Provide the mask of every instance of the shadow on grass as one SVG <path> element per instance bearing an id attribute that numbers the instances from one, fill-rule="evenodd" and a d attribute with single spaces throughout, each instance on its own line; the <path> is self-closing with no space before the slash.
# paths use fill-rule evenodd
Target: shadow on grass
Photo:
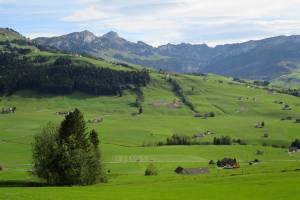
<path id="1" fill-rule="evenodd" d="M 0 188 L 7 187 L 44 187 L 49 186 L 48 184 L 40 182 L 26 181 L 21 181 L 23 180 L 18 181 L 12 180 L 13 181 L 7 180 L 9 181 L 0 181 Z"/>

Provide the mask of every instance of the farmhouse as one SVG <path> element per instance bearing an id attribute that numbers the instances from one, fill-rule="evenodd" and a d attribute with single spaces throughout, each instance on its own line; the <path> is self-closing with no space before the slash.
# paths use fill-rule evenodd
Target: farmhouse
<path id="1" fill-rule="evenodd" d="M 176 172 L 174 173 L 181 174 L 192 175 L 201 174 L 205 174 L 209 173 L 209 169 L 207 168 L 186 168 L 186 169 L 181 167 L 177 167 L 174 171 Z"/>
<path id="2" fill-rule="evenodd" d="M 16 107 L 11 107 L 7 108 L 2 108 L 0 112 L 0 114 L 4 114 L 15 113 L 16 109 Z"/>
<path id="3" fill-rule="evenodd" d="M 214 133 L 208 130 L 206 132 L 202 133 L 194 134 L 193 137 L 194 139 L 201 138 L 202 138 L 208 135 L 214 134 Z"/>
<path id="4" fill-rule="evenodd" d="M 233 169 L 240 168 L 240 166 L 236 159 L 234 158 L 235 159 L 229 158 L 225 158 L 221 160 L 218 160 L 217 163 L 217 167 L 225 169 Z"/>
<path id="5" fill-rule="evenodd" d="M 265 123 L 263 122 L 257 122 L 255 126 L 255 128 L 263 128 L 265 125 Z"/>
<path id="6" fill-rule="evenodd" d="M 59 111 L 54 114 L 59 115 L 68 115 L 69 113 L 70 112 L 63 111 Z"/>
<path id="7" fill-rule="evenodd" d="M 205 134 L 203 133 L 197 133 L 199 134 L 195 134 L 193 137 L 194 139 L 197 138 L 201 138 L 205 137 Z"/>

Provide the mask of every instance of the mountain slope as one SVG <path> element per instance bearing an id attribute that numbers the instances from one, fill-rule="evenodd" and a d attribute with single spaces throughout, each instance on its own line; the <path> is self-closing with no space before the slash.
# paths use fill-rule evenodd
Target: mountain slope
<path id="1" fill-rule="evenodd" d="M 149 75 L 147 71 L 135 67 L 120 63 L 112 63 L 102 60 L 98 60 L 78 55 L 72 55 L 53 52 L 42 51 L 36 44 L 13 31 L 8 29 L 2 29 L 0 37 L 0 95 L 9 95 L 20 90 L 28 89 L 37 91 L 43 93 L 69 94 L 75 91 L 80 91 L 91 94 L 102 95 L 113 95 L 118 94 L 121 96 L 123 90 L 132 88 L 145 86 L 149 81 Z M 85 41 L 91 41 L 93 38 L 85 38 Z"/>
<path id="2" fill-rule="evenodd" d="M 200 196 L 206 199 L 244 199 L 248 196 L 252 199 L 293 199 L 299 191 L 299 166 L 300 152 L 287 153 L 289 145 L 299 136 L 299 123 L 294 123 L 300 116 L 300 98 L 278 92 L 270 88 L 259 87 L 247 82 L 215 75 L 189 75 L 181 74 L 171 75 L 167 73 L 149 71 L 151 81 L 144 87 L 124 88 L 122 95 L 101 95 L 89 94 L 76 91 L 71 94 L 44 94 L 29 90 L 17 91 L 10 95 L 0 96 L 0 158 L 1 162 L 0 179 L 0 199 L 45 199 L 45 193 L 49 199 L 63 200 L 68 199 L 125 199 L 162 199 L 177 200 L 188 199 L 195 200 Z M 99 133 L 101 144 L 101 153 L 108 182 L 92 186 L 76 187 L 59 187 L 49 186 L 32 175 L 32 144 L 35 135 L 41 132 L 41 128 L 51 121 L 55 124 L 59 124 L 68 112 L 75 108 L 80 109 L 84 114 L 88 131 L 94 129 Z M 20 65 L 26 68 L 25 61 L 30 61 L 30 65 L 38 69 L 47 66 L 52 69 L 54 63 L 64 64 L 55 67 L 58 73 L 46 74 L 45 78 L 51 78 L 64 72 L 59 70 L 86 66 L 80 74 L 83 80 L 92 81 L 86 75 L 90 68 L 109 69 L 116 73 L 116 71 L 137 73 L 139 69 L 126 67 L 103 61 L 72 54 L 42 51 L 29 40 L 8 40 L 0 44 L 0 52 L 6 59 L 11 54 L 17 55 L 18 61 L 15 66 L 0 62 L 0 83 L 2 76 L 7 76 L 1 70 L 10 67 L 15 70 Z M 159 146 L 174 134 L 180 134 L 198 141 L 199 145 L 177 145 Z M 187 176 L 177 175 L 174 171 L 179 166 L 190 168 L 209 168 L 209 174 Z M 224 158 L 236 158 L 240 163 L 240 169 L 221 169 L 210 163 Z M 235 145 L 212 145 L 213 139 L 229 135 Z M 150 163 L 158 169 L 158 176 L 148 177 L 143 174 Z M 255 124 L 264 122 L 264 128 L 255 128 Z M 14 113 L 4 113 L 10 108 L 16 108 Z M 97 88 L 97 82 L 91 82 L 91 88 Z M 93 42 L 93 36 L 82 40 Z M 191 109 L 191 104 L 199 113 L 195 114 Z M 142 113 L 137 114 L 138 106 L 143 109 Z M 24 73 L 16 73 L 17 77 L 21 77 Z M 97 81 L 108 77 L 100 76 Z M 253 165 L 253 159 L 260 161 Z M 3 36 L 8 38 L 12 32 Z M 7 82 L 7 86 L 12 86 L 11 82 Z M 205 115 L 212 112 L 215 115 Z M 25 83 L 20 81 L 21 87 Z M 199 47 L 199 51 L 205 47 Z M 179 54 L 181 50 L 174 53 Z"/>
<path id="3" fill-rule="evenodd" d="M 98 37 L 88 31 L 84 31 L 53 38 L 38 38 L 33 40 L 41 45 L 54 47 L 61 50 L 72 52 L 81 53 L 97 57 L 137 64 L 153 68 L 183 73 L 192 72 L 205 72 L 248 79 L 256 79 L 271 80 L 287 74 L 292 73 L 300 68 L 298 64 L 300 60 L 300 36 L 281 36 L 255 41 L 249 41 L 244 43 L 236 44 L 219 45 L 213 48 L 209 47 L 205 44 L 199 45 L 195 45 L 183 43 L 177 45 L 169 44 L 160 46 L 156 48 L 142 42 L 132 43 L 120 37 L 114 32 L 110 32 L 100 37 Z"/>

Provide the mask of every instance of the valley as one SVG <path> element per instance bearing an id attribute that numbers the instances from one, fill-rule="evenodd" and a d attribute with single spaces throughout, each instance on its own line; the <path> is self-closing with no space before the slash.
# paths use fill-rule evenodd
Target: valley
<path id="1" fill-rule="evenodd" d="M 139 85 L 140 92 L 136 92 L 136 85 L 128 84 L 132 87 L 122 88 L 122 95 L 111 94 L 107 95 L 89 94 L 76 90 L 68 94 L 51 94 L 25 88 L 0 97 L 0 109 L 16 107 L 14 113 L 0 114 L 0 164 L 3 169 L 0 173 L 0 199 L 58 199 L 154 199 L 244 199 L 291 199 L 299 194 L 300 152 L 288 152 L 292 142 L 299 137 L 300 124 L 295 121 L 300 118 L 300 101 L 299 97 L 281 93 L 271 86 L 258 86 L 249 81 L 244 83 L 235 81 L 231 78 L 212 74 L 189 75 L 147 70 L 150 80 L 146 85 Z M 33 139 L 49 121 L 60 124 L 66 114 L 76 108 L 80 109 L 84 115 L 88 130 L 95 129 L 99 134 L 101 152 L 108 182 L 89 186 L 77 186 L 69 187 L 47 186 L 44 181 L 32 175 L 32 145 Z M 76 67 L 84 65 L 116 71 L 140 72 L 144 69 L 134 65 L 129 66 L 82 56 L 45 51 L 29 44 L 35 51 L 25 55 L 30 59 L 36 56 L 49 57 L 48 67 L 59 58 L 67 56 Z M 195 135 L 204 133 L 208 131 L 214 133 L 198 139 L 199 145 L 157 145 L 175 134 L 184 135 L 191 138 Z M 239 169 L 222 169 L 213 164 L 209 164 L 210 160 L 216 161 L 228 157 L 237 159 L 240 165 Z M 209 168 L 209 174 L 189 175 L 176 174 L 174 170 L 179 166 L 189 168 Z M 234 143 L 227 145 L 213 145 L 213 138 L 227 136 L 234 140 L 241 140 L 244 144 Z M 158 170 L 158 176 L 143 176 L 148 163 L 154 164 Z M 180 92 L 171 84 L 170 79 L 176 82 L 180 87 Z M 248 163 L 258 158 L 259 163 L 252 165 Z M 264 122 L 264 127 L 254 128 L 260 122 Z M 34 67 L 43 67 L 43 63 Z M 18 48 L 29 48 L 22 45 Z M 1 74 L 3 78 L 7 74 Z M 207 113 L 214 113 L 206 116 Z"/>

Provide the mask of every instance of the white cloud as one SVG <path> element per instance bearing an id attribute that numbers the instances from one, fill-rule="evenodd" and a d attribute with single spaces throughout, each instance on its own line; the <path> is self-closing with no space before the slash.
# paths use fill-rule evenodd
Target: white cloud
<path id="1" fill-rule="evenodd" d="M 272 35 L 300 33 L 300 25 L 299 27 L 300 14 L 297 8 L 300 8 L 300 0 L 241 0 L 237 1 L 229 0 L 168 0 L 164 1 L 156 0 L 112 0 L 108 1 L 104 0 L 75 0 L 80 5 L 81 9 L 77 9 L 69 15 L 62 18 L 63 22 L 70 22 L 75 23 L 80 26 L 84 25 L 87 28 L 91 28 L 95 30 L 97 26 L 102 32 L 104 29 L 113 30 L 126 34 L 125 37 L 133 35 L 139 40 L 149 41 L 153 44 L 184 41 L 188 42 L 204 39 L 198 43 L 213 40 L 217 41 L 230 40 L 235 41 L 244 38 L 252 38 L 246 31 L 254 33 L 257 30 L 253 38 Z M 240 37 L 236 34 L 228 35 L 233 31 L 240 32 L 244 31 Z M 214 34 L 209 38 L 208 34 L 219 32 L 219 35 Z M 223 31 L 223 37 L 218 39 Z M 228 36 L 224 39 L 226 32 Z"/>
<path id="2" fill-rule="evenodd" d="M 104 10 L 98 9 L 96 8 L 98 7 L 90 6 L 85 9 L 76 11 L 69 16 L 62 18 L 63 21 L 72 22 L 83 22 L 87 21 L 100 20 L 108 18 L 117 16 L 117 14 L 112 11 L 108 10 Z"/>

